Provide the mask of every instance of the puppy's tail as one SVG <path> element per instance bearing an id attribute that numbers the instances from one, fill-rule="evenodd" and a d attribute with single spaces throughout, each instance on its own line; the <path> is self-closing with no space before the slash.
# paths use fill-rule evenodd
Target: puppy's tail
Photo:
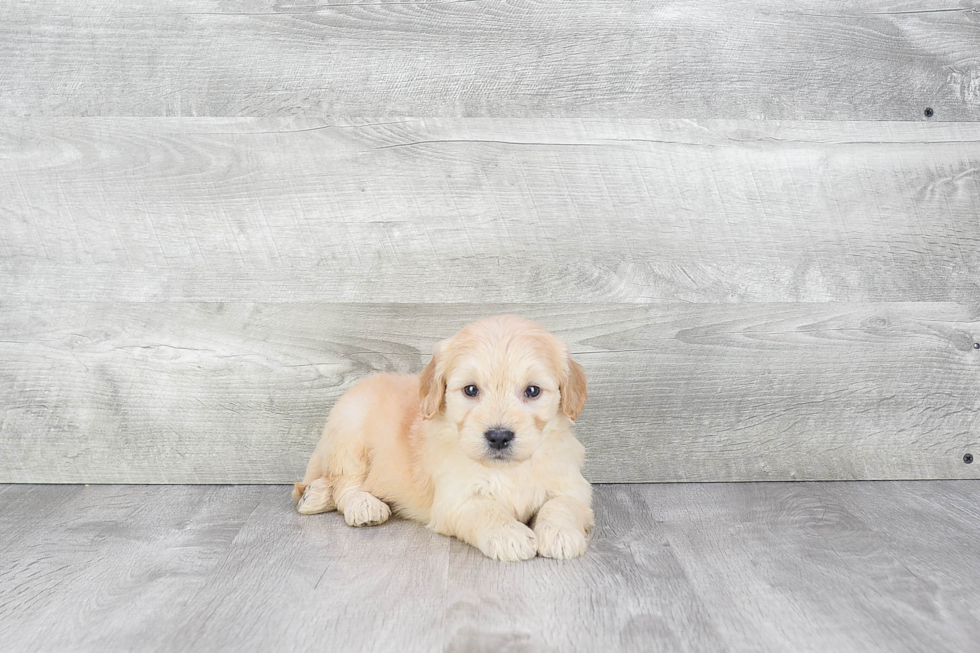
<path id="1" fill-rule="evenodd" d="M 298 502 L 304 493 L 309 484 L 303 483 L 298 482 L 294 484 L 294 488 L 292 492 L 292 498 L 294 502 Z"/>
<path id="2" fill-rule="evenodd" d="M 336 505 L 333 499 L 330 485 L 326 477 L 319 477 L 308 483 L 295 483 L 291 496 L 296 503 L 296 509 L 300 514 L 309 515 L 332 511 L 336 509 Z"/>

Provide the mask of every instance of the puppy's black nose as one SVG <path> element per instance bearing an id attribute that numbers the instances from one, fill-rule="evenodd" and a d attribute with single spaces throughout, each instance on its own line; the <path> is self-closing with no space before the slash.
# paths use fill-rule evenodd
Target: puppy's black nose
<path id="1" fill-rule="evenodd" d="M 485 431 L 485 437 L 490 447 L 497 450 L 501 450 L 508 446 L 515 436 L 514 431 L 499 427 L 495 427 Z"/>

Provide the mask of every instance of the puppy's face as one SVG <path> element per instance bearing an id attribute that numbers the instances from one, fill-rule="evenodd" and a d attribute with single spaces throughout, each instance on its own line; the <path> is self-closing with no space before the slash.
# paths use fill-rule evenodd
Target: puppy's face
<path id="1" fill-rule="evenodd" d="M 515 316 L 501 316 L 475 322 L 436 346 L 434 356 L 421 377 L 421 403 L 424 416 L 429 419 L 439 415 L 457 428 L 460 448 L 473 459 L 487 463 L 515 463 L 529 459 L 541 444 L 546 426 L 557 419 L 576 419 L 585 403 L 586 385 L 583 369 L 569 358 L 565 344 L 536 324 Z"/>

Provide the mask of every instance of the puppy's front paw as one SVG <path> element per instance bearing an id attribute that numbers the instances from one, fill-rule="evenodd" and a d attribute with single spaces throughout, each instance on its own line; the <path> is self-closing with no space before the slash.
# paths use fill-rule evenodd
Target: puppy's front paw
<path id="1" fill-rule="evenodd" d="M 347 524 L 354 527 L 371 526 L 383 523 L 390 517 L 391 511 L 388 505 L 367 492 L 360 491 L 348 496 L 344 504 L 343 513 Z"/>
<path id="2" fill-rule="evenodd" d="M 537 552 L 537 545 L 535 533 L 523 523 L 515 521 L 513 523 L 493 529 L 484 535 L 481 539 L 479 549 L 489 558 L 505 561 L 519 561 L 533 558 Z"/>
<path id="3" fill-rule="evenodd" d="M 584 532 L 574 529 L 562 528 L 546 523 L 535 524 L 535 531 L 537 538 L 537 553 L 542 556 L 560 559 L 565 559 L 578 557 L 584 554 L 587 548 L 587 540 Z"/>

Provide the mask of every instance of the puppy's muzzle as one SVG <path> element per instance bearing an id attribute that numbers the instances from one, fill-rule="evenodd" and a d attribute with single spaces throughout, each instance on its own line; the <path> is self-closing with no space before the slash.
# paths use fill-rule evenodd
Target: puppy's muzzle
<path id="1" fill-rule="evenodd" d="M 494 450 L 501 451 L 508 447 L 515 437 L 515 433 L 511 430 L 500 427 L 494 427 L 485 431 L 484 435 L 489 447 Z"/>

